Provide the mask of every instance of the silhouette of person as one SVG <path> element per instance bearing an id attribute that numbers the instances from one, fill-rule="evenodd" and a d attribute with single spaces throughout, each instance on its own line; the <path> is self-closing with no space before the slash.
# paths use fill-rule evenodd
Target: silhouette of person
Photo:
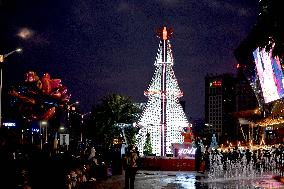
<path id="1" fill-rule="evenodd" d="M 202 155 L 201 146 L 198 144 L 195 154 L 195 171 L 199 172 L 200 171 L 200 167 L 202 159 Z"/>
<path id="2" fill-rule="evenodd" d="M 126 154 L 124 158 L 124 162 L 123 165 L 125 172 L 125 189 L 134 189 L 134 183 L 137 170 L 138 166 L 137 165 L 138 156 L 137 153 L 134 148 L 133 145 L 129 145 L 128 148 L 128 152 L 127 150 Z"/>

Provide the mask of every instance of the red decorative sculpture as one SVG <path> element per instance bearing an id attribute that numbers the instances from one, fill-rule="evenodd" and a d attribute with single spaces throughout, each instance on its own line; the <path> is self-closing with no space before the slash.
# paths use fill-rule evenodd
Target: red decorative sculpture
<path id="1" fill-rule="evenodd" d="M 187 143 L 192 143 L 192 139 L 193 135 L 191 129 L 191 127 L 189 126 L 184 128 L 184 132 L 181 133 L 181 134 L 184 138 L 184 142 Z"/>
<path id="2" fill-rule="evenodd" d="M 30 71 L 26 73 L 25 81 L 16 87 L 12 88 L 9 93 L 14 98 L 11 102 L 13 106 L 19 109 L 24 118 L 28 119 L 29 121 L 38 120 L 48 120 L 52 118 L 58 108 L 62 108 L 67 105 L 71 95 L 67 93 L 67 88 L 61 84 L 61 79 L 52 79 L 49 73 L 44 74 L 41 79 L 37 76 L 36 72 Z"/>

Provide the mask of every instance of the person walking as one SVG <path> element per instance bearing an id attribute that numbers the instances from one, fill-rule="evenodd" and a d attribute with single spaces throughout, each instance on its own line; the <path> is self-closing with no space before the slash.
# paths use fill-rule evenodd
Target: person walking
<path id="1" fill-rule="evenodd" d="M 137 164 L 138 158 L 137 152 L 135 150 L 133 145 L 129 145 L 125 156 L 124 159 L 123 167 L 125 171 L 125 189 L 134 189 L 134 184 L 136 173 L 138 168 Z"/>

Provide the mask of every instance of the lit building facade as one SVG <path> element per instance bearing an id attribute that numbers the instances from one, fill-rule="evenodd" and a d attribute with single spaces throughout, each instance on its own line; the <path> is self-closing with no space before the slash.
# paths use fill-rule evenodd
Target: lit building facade
<path id="1" fill-rule="evenodd" d="M 205 122 L 208 128 L 208 131 L 211 136 L 214 134 L 216 135 L 218 142 L 223 138 L 227 138 L 230 132 L 230 128 L 235 125 L 232 119 L 232 114 L 235 110 L 236 105 L 235 101 L 235 88 L 236 78 L 230 74 L 223 74 L 221 75 L 207 75 L 205 78 Z"/>

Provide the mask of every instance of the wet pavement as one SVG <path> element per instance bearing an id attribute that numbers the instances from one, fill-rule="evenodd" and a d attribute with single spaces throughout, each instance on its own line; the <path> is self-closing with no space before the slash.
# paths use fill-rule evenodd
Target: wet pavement
<path id="1" fill-rule="evenodd" d="M 202 174 L 194 172 L 185 172 L 163 171 L 138 171 L 135 182 L 135 189 L 217 189 L 221 188 L 228 189 L 284 189 L 284 185 L 277 181 L 272 178 L 273 176 L 268 174 L 264 175 L 260 178 L 249 179 L 249 178 L 236 179 L 232 178 L 228 179 L 209 180 Z M 108 179 L 103 181 L 96 181 L 96 189 L 124 189 L 124 175 L 115 175 Z"/>
<path id="2" fill-rule="evenodd" d="M 269 188 L 284 188 L 283 184 L 273 179 L 273 175 L 267 174 L 262 176 L 262 177 L 250 179 L 248 178 L 234 179 L 236 178 L 226 178 L 215 180 L 209 180 L 202 174 L 194 172 L 151 172 L 147 171 L 145 172 L 141 171 L 137 176 L 136 183 L 137 189 L 155 188 L 172 189 L 203 189 L 201 188 L 216 189 L 222 188 L 231 189 L 236 188 L 240 189 Z"/>

